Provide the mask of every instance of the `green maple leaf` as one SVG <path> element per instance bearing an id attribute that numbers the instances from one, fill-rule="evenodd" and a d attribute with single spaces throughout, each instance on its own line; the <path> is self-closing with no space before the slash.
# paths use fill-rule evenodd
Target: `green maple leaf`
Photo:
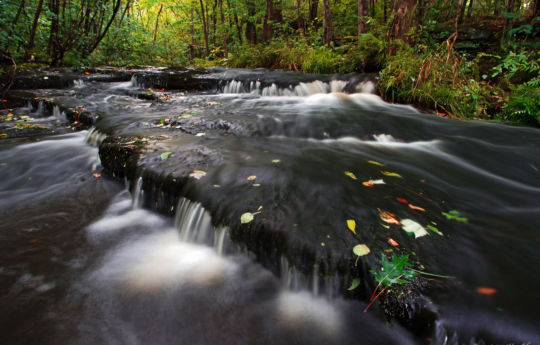
<path id="1" fill-rule="evenodd" d="M 411 267 L 412 265 L 409 261 L 409 255 L 402 255 L 398 256 L 394 253 L 391 261 L 387 259 L 383 254 L 381 257 L 381 266 L 382 266 L 380 270 L 371 270 L 375 278 L 379 284 L 385 286 L 389 286 L 393 284 L 405 284 L 410 282 L 418 273 L 412 270 L 407 269 L 407 267 Z"/>

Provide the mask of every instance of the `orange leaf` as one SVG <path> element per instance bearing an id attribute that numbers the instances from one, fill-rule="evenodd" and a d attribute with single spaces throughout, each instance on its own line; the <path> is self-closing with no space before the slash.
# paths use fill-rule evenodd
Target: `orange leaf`
<path id="1" fill-rule="evenodd" d="M 84 72 L 85 75 L 89 75 L 91 73 L 88 72 Z"/>
<path id="2" fill-rule="evenodd" d="M 2 99 L 1 102 L 7 102 L 7 100 L 6 99 Z"/>
<path id="3" fill-rule="evenodd" d="M 388 243 L 393 246 L 395 247 L 399 245 L 398 242 L 397 242 L 393 239 L 389 237 L 388 239 Z"/>
<path id="4" fill-rule="evenodd" d="M 401 203 L 408 204 L 408 201 L 405 199 L 398 197 L 396 197 L 396 200 Z"/>
<path id="5" fill-rule="evenodd" d="M 370 181 L 365 181 L 367 182 L 362 182 L 363 185 L 367 187 L 373 187 L 374 185 L 374 183 Z"/>
<path id="6" fill-rule="evenodd" d="M 96 179 L 97 178 L 101 177 L 101 174 L 97 173 L 93 173 L 93 175 Z"/>
<path id="7" fill-rule="evenodd" d="M 401 223 L 394 214 L 391 213 L 386 211 L 381 211 L 379 210 L 380 213 L 379 213 L 381 220 L 382 220 L 387 223 L 392 224 L 394 224 L 400 226 L 401 224 Z"/>
<path id="8" fill-rule="evenodd" d="M 476 290 L 477 293 L 482 294 L 488 296 L 489 296 L 493 295 L 497 293 L 497 290 L 493 288 L 489 287 L 477 287 Z"/>
<path id="9" fill-rule="evenodd" d="M 408 208 L 412 208 L 411 209 L 420 211 L 424 212 L 427 211 L 423 208 L 418 206 L 416 206 L 412 204 L 407 205 L 410 207 Z"/>

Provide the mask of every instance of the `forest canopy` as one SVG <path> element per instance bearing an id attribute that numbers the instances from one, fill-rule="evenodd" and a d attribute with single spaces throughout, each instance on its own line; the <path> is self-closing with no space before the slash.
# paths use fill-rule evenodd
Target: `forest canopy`
<path id="1" fill-rule="evenodd" d="M 17 64 L 26 63 L 81 67 L 100 65 L 132 66 L 136 65 L 262 67 L 320 73 L 380 72 L 379 93 L 388 101 L 412 103 L 450 116 L 504 120 L 538 125 L 540 97 L 540 59 L 538 54 L 540 30 L 540 0 L 228 0 L 0 0 L 0 46 L 4 71 Z"/>

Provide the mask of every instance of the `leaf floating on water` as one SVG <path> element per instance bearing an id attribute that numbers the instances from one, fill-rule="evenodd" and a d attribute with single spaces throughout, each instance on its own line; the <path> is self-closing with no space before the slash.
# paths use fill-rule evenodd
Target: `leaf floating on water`
<path id="1" fill-rule="evenodd" d="M 357 288 L 360 284 L 361 280 L 358 278 L 354 278 L 352 282 L 348 289 L 348 291 L 351 291 Z"/>
<path id="2" fill-rule="evenodd" d="M 406 199 L 398 197 L 396 197 L 396 200 L 401 203 L 408 204 L 408 201 Z"/>
<path id="3" fill-rule="evenodd" d="M 371 180 L 363 182 L 362 184 L 367 187 L 371 187 L 375 185 L 380 185 L 385 184 L 384 180 L 383 179 L 379 179 L 377 180 Z"/>
<path id="4" fill-rule="evenodd" d="M 403 230 L 409 233 L 413 233 L 415 235 L 415 239 L 423 236 L 428 235 L 428 233 L 423 226 L 422 226 L 418 223 L 410 219 L 404 219 L 400 222 L 402 223 Z"/>
<path id="5" fill-rule="evenodd" d="M 161 157 L 161 160 L 165 160 L 169 158 L 172 153 L 170 152 L 165 152 L 163 153 L 162 153 L 160 157 Z"/>
<path id="6" fill-rule="evenodd" d="M 371 160 L 368 160 L 368 163 L 379 166 L 385 166 L 385 164 L 375 161 Z"/>
<path id="7" fill-rule="evenodd" d="M 459 222 L 463 222 L 466 223 L 468 222 L 468 218 L 464 217 L 461 217 L 459 211 L 455 210 L 452 210 L 447 213 L 445 212 L 441 212 L 441 214 L 447 218 L 449 220 L 455 220 Z"/>
<path id="8" fill-rule="evenodd" d="M 352 231 L 356 236 L 356 230 L 355 232 L 356 224 L 355 220 L 350 219 L 348 220 L 347 221 L 347 226 L 351 232 Z"/>
<path id="9" fill-rule="evenodd" d="M 355 180 L 357 180 L 357 178 L 354 173 L 353 173 L 349 171 L 345 171 L 345 173 L 344 171 L 345 175 Z"/>
<path id="10" fill-rule="evenodd" d="M 424 212 L 427 211 L 423 208 L 418 206 L 416 206 L 412 204 L 407 205 L 410 207 L 408 208 L 412 208 L 411 209 L 420 211 Z"/>
<path id="11" fill-rule="evenodd" d="M 276 159 L 272 160 L 272 163 L 279 163 L 282 161 L 279 159 Z"/>
<path id="12" fill-rule="evenodd" d="M 248 181 L 252 181 L 256 180 L 257 177 L 254 175 L 252 175 L 247 178 Z"/>
<path id="13" fill-rule="evenodd" d="M 386 176 L 393 177 L 404 178 L 399 174 L 387 171 L 381 171 L 382 174 Z"/>
<path id="14" fill-rule="evenodd" d="M 391 245 L 395 247 L 396 247 L 400 244 L 398 242 L 393 239 L 389 237 L 387 242 Z"/>
<path id="15" fill-rule="evenodd" d="M 353 249 L 353 253 L 358 256 L 362 256 L 366 255 L 370 253 L 370 249 L 364 244 L 358 244 L 360 245 L 356 245 Z"/>
<path id="16" fill-rule="evenodd" d="M 482 287 L 477 287 L 476 290 L 477 293 L 482 294 L 488 296 L 490 296 L 496 294 L 498 291 L 495 289 L 490 287 L 486 287 L 480 286 Z"/>
<path id="17" fill-rule="evenodd" d="M 250 212 L 245 212 L 240 218 L 240 223 L 245 224 L 246 224 L 252 221 L 255 216 Z"/>
<path id="18" fill-rule="evenodd" d="M 437 234 L 443 236 L 443 233 L 438 230 L 439 229 L 432 225 L 427 225 L 427 228 L 431 230 Z"/>
<path id="19" fill-rule="evenodd" d="M 394 214 L 386 211 L 380 211 L 379 209 L 379 215 L 382 221 L 383 220 L 385 222 L 390 224 L 401 225 L 401 223 Z"/>
<path id="20" fill-rule="evenodd" d="M 206 176 L 206 172 L 201 170 L 194 170 L 190 175 L 189 173 L 189 177 L 196 178 L 194 179 L 199 179 L 205 176 Z"/>

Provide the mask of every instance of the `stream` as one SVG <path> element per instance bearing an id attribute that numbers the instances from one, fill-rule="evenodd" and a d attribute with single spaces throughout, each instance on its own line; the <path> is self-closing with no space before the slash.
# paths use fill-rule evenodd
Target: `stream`
<path id="1" fill-rule="evenodd" d="M 534 266 L 540 259 L 540 130 L 482 122 L 453 120 L 422 113 L 409 106 L 388 104 L 373 94 L 373 79 L 365 76 L 318 76 L 260 70 L 215 70 L 198 78 L 217 81 L 214 87 L 198 91 L 179 91 L 150 88 L 135 76 L 130 82 L 108 82 L 80 79 L 69 88 L 34 90 L 32 94 L 60 105 L 51 112 L 36 104 L 9 110 L 31 122 L 61 129 L 60 134 L 0 139 L 0 344 L 277 344 L 540 344 L 540 279 Z M 415 323 L 388 321 L 377 301 L 364 313 L 374 287 L 369 269 L 378 268 L 381 254 L 409 254 L 416 268 L 453 278 L 421 277 L 428 284 L 419 295 L 424 307 L 435 319 L 423 318 L 421 308 L 408 310 Z M 102 160 L 113 159 L 98 148 L 113 136 L 124 147 L 143 144 L 132 179 L 108 172 Z M 61 107 L 82 109 L 96 116 L 95 128 L 73 131 Z M 408 231 L 381 218 L 385 211 L 401 221 L 422 225 L 426 233 Z M 358 259 L 351 249 L 358 244 L 366 244 L 372 252 Z M 363 281 L 355 291 L 346 290 L 355 276 Z M 347 228 L 347 220 L 355 220 L 355 232 Z M 248 224 L 240 220 L 246 212 L 252 216 Z"/>

